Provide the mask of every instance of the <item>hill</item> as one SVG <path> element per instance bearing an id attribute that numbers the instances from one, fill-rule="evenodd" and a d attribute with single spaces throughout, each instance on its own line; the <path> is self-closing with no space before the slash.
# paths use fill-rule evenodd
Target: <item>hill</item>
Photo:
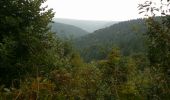
<path id="1" fill-rule="evenodd" d="M 57 22 L 66 24 L 73 25 L 80 28 L 85 30 L 90 33 L 94 32 L 94 31 L 99 29 L 104 28 L 113 24 L 117 23 L 119 21 L 99 21 L 85 20 L 81 20 L 67 19 L 55 18 L 54 21 Z"/>
<path id="2" fill-rule="evenodd" d="M 73 38 L 77 38 L 82 36 L 88 34 L 88 32 L 78 27 L 71 25 L 64 24 L 62 23 L 54 22 L 52 25 L 52 31 L 56 32 L 60 37 L 64 37 L 71 38 L 69 37 Z"/>
<path id="3" fill-rule="evenodd" d="M 89 34 L 80 38 L 75 40 L 75 47 L 80 51 L 81 55 L 86 61 L 102 59 L 106 57 L 108 53 L 109 52 L 110 52 L 112 48 L 116 47 L 120 48 L 122 54 L 126 56 L 137 53 L 145 52 L 145 42 L 144 44 L 145 36 L 143 35 L 146 31 L 146 27 L 144 21 L 145 20 L 139 19 L 135 20 L 132 20 L 118 23 L 113 25 L 109 27 L 98 30 L 91 34 Z"/>

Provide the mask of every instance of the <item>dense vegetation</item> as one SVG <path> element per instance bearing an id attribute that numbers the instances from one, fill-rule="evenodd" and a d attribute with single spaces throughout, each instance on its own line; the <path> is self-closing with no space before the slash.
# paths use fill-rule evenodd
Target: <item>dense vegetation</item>
<path id="1" fill-rule="evenodd" d="M 146 49 L 145 41 L 146 37 L 144 34 L 145 32 L 146 34 L 146 27 L 144 19 L 137 19 L 139 20 L 134 20 L 123 22 L 118 23 L 106 28 L 98 30 L 93 33 L 82 37 L 75 40 L 75 47 L 79 49 L 77 50 L 80 51 L 81 56 L 87 61 L 96 60 L 100 60 L 106 58 L 108 52 L 111 52 L 112 48 L 117 47 L 121 49 L 121 53 L 126 56 L 128 56 L 137 53 L 145 53 Z"/>
<path id="2" fill-rule="evenodd" d="M 56 33 L 51 32 L 49 24 L 51 23 L 54 14 L 51 9 L 41 6 L 46 0 L 6 0 L 4 1 L 0 1 L 0 76 L 0 99 L 3 100 L 67 100 L 140 100 L 169 100 L 170 96 L 170 66 L 170 16 L 165 14 L 161 18 L 162 21 L 158 21 L 154 20 L 154 16 L 146 19 L 146 26 L 143 27 L 144 22 L 143 20 L 131 21 L 135 24 L 132 30 L 131 28 L 133 25 L 129 21 L 112 26 L 108 28 L 97 31 L 91 37 L 98 37 L 96 42 L 93 41 L 94 44 L 98 42 L 102 48 L 104 57 L 97 57 L 96 61 L 90 61 L 89 63 L 85 63 L 77 51 L 73 47 L 69 41 L 64 41 L 57 37 Z M 144 5 L 140 5 L 140 9 L 145 9 L 145 7 L 150 7 L 147 1 Z M 109 31 L 106 35 L 102 35 L 105 30 Z M 143 37 L 142 33 L 146 33 L 145 37 Z M 87 44 L 92 41 L 90 38 Z M 145 40 L 147 44 L 143 46 Z M 142 21 L 141 25 L 138 21 Z M 92 53 L 96 53 L 98 49 Z M 134 34 L 139 33 L 139 36 Z M 96 55 L 100 54 L 98 51 Z M 87 46 L 86 43 L 82 44 Z M 121 40 L 123 43 L 121 46 Z"/>

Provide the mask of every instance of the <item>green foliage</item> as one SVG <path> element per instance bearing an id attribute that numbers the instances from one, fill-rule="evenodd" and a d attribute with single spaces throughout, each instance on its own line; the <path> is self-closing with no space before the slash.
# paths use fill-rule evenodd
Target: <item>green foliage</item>
<path id="1" fill-rule="evenodd" d="M 155 94 L 158 98 L 162 98 L 166 99 L 170 92 L 166 90 L 168 90 L 170 88 L 168 84 L 170 81 L 169 77 L 169 73 L 170 67 L 169 69 L 170 59 L 170 54 L 169 56 L 170 50 L 170 45 L 169 37 L 170 39 L 168 24 L 165 24 L 169 22 L 169 16 L 166 16 L 164 20 L 160 23 L 156 21 L 155 22 L 152 18 L 148 19 L 147 23 L 148 23 L 148 42 L 149 47 L 148 56 L 150 61 L 150 65 L 152 70 L 153 76 L 155 82 L 154 87 L 156 89 L 152 89 L 154 95 Z"/>
<path id="2" fill-rule="evenodd" d="M 149 69 L 147 69 L 148 64 L 146 58 L 146 63 L 143 62 L 143 61 L 145 57 L 142 57 L 138 55 L 135 55 L 131 57 L 125 57 L 121 55 L 119 49 L 113 49 L 111 53 L 108 55 L 108 59 L 107 60 L 103 60 L 99 62 L 99 65 L 98 65 L 101 71 L 102 76 L 101 77 L 102 83 L 100 87 L 102 87 L 103 98 L 108 99 L 106 98 L 125 100 L 137 99 L 141 100 L 146 99 L 147 93 L 146 93 L 150 83 L 152 83 L 152 81 L 150 81 L 149 74 Z"/>
<path id="3" fill-rule="evenodd" d="M 108 52 L 111 52 L 112 47 L 119 47 L 121 51 L 121 54 L 125 55 L 123 56 L 128 56 L 134 53 L 145 53 L 146 51 L 145 39 L 144 33 L 147 31 L 145 23 L 143 19 L 136 19 L 138 20 L 134 20 L 122 22 L 118 23 L 106 28 L 98 30 L 93 33 L 82 37 L 75 40 L 75 47 L 79 49 L 78 50 L 83 58 L 88 62 L 92 60 L 101 60 L 106 58 L 108 54 Z"/>
<path id="4" fill-rule="evenodd" d="M 12 80 L 16 79 L 19 83 L 19 80 L 23 78 L 27 75 L 31 75 L 35 76 L 36 74 L 36 70 L 38 67 L 39 71 L 44 70 L 49 70 L 53 67 L 57 67 L 57 61 L 60 57 L 62 53 L 63 50 L 62 45 L 55 35 L 49 31 L 50 27 L 48 27 L 48 25 L 51 21 L 54 15 L 54 14 L 51 9 L 46 10 L 46 7 L 41 7 L 41 4 L 45 2 L 45 0 L 11 0 L 9 1 L 0 1 L 0 14 L 1 12 L 0 19 L 0 53 L 0 84 L 4 84 L 8 86 L 12 83 Z"/>
<path id="5" fill-rule="evenodd" d="M 139 9 L 144 11 L 146 14 L 149 18 L 147 20 L 147 24 L 148 32 L 147 30 L 148 44 L 148 56 L 150 63 L 150 67 L 151 71 L 152 79 L 154 82 L 154 84 L 152 84 L 152 88 L 149 90 L 151 91 L 150 98 L 157 99 L 163 99 L 167 100 L 168 99 L 170 94 L 169 90 L 170 88 L 169 84 L 170 80 L 169 78 L 170 72 L 169 73 L 170 67 L 169 69 L 170 59 L 170 43 L 169 38 L 170 40 L 169 23 L 169 18 L 170 18 L 168 14 L 169 13 L 169 9 L 165 9 L 162 8 L 166 6 L 168 8 L 169 6 L 169 0 L 160 0 L 160 8 L 155 7 L 150 4 L 154 3 L 151 1 L 147 1 L 143 4 L 139 5 Z M 154 18 L 156 14 L 155 11 L 157 8 L 157 12 L 160 12 L 162 16 L 161 17 L 161 21 L 156 21 Z M 151 18 L 148 13 L 151 13 L 152 17 L 151 15 Z M 146 11 L 144 10 L 148 9 L 150 10 Z"/>
<path id="6" fill-rule="evenodd" d="M 133 99 L 138 99 L 138 98 L 142 100 L 144 97 L 141 96 L 145 95 L 146 98 L 146 91 L 149 86 L 150 81 L 148 76 L 149 70 L 140 70 L 141 67 L 137 64 L 145 66 L 145 64 L 142 64 L 143 58 L 139 56 L 125 58 L 120 54 L 120 50 L 118 49 L 113 49 L 111 53 L 108 55 L 107 59 L 96 62 L 92 62 L 88 64 L 82 62 L 81 58 L 77 54 L 73 55 L 70 59 L 70 63 L 66 63 L 62 62 L 62 63 L 58 69 L 54 69 L 50 72 L 48 77 L 41 75 L 39 77 L 35 78 L 28 78 L 24 81 L 22 81 L 22 82 L 19 89 L 14 88 L 10 88 L 8 89 L 2 88 L 2 91 L 6 91 L 0 94 L 2 99 L 6 98 L 8 99 L 13 98 L 17 98 L 20 100 L 28 98 L 31 99 L 41 98 L 45 98 L 49 100 L 56 99 L 62 100 L 69 99 L 90 99 L 88 100 L 95 99 L 93 100 L 100 99 Z M 69 68 L 65 66 L 70 66 Z M 138 58 L 137 62 L 136 58 Z"/>
<path id="7" fill-rule="evenodd" d="M 170 78 L 169 80 L 170 70 L 169 66 L 170 64 L 170 32 L 169 28 L 170 16 L 166 15 L 158 20 L 151 18 L 147 19 L 147 33 L 144 39 L 141 34 L 146 30 L 143 20 L 128 21 L 123 23 L 120 23 L 104 29 L 97 31 L 93 34 L 82 38 L 86 47 L 88 43 L 95 43 L 93 46 L 87 47 L 85 56 L 91 63 L 85 63 L 79 54 L 74 49 L 70 41 L 62 40 L 57 37 L 54 33 L 50 32 L 49 22 L 50 24 L 54 13 L 51 9 L 41 8 L 41 4 L 46 2 L 41 0 L 11 0 L 7 1 L 0 1 L 0 57 L 0 99 L 5 100 L 9 100 L 13 99 L 18 100 L 35 100 L 39 99 L 52 100 L 127 100 L 168 100 L 170 97 L 169 86 Z M 146 49 L 143 43 L 146 38 L 148 46 Z M 139 45 L 140 49 L 135 50 Z M 82 49 L 83 45 L 78 45 Z M 97 61 L 92 61 L 93 58 Z M 147 56 L 145 50 L 147 50 Z M 118 46 L 119 48 L 113 47 Z M 107 33 L 103 35 L 106 31 Z"/>

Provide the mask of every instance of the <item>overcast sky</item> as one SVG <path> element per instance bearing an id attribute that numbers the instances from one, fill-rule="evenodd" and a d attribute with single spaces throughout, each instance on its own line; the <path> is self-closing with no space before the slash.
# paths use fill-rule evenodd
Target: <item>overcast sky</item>
<path id="1" fill-rule="evenodd" d="M 55 16 L 57 18 L 65 18 L 76 19 L 93 20 L 106 20 L 121 21 L 125 20 L 134 19 L 142 17 L 142 15 L 139 15 L 138 12 L 139 12 L 137 8 L 138 4 L 144 1 L 145 0 L 48 0 L 46 4 L 47 4 L 49 8 L 53 8 L 56 13 Z"/>

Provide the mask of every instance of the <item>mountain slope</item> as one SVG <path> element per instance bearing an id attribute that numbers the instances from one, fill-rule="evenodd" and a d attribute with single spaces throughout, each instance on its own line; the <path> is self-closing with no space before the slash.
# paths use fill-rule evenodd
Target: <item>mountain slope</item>
<path id="1" fill-rule="evenodd" d="M 75 44 L 76 48 L 80 48 L 77 50 L 79 50 L 81 54 L 85 59 L 87 61 L 89 61 L 93 59 L 101 59 L 105 58 L 108 53 L 109 52 L 110 52 L 113 47 L 119 47 L 123 55 L 130 55 L 133 53 L 145 52 L 145 47 L 144 42 L 145 38 L 143 34 L 144 33 L 146 32 L 146 27 L 144 21 L 145 20 L 139 19 L 138 20 L 134 20 L 123 22 L 118 23 L 106 28 L 98 30 L 91 34 L 87 35 L 75 40 Z"/>
<path id="2" fill-rule="evenodd" d="M 95 31 L 96 30 L 107 27 L 108 26 L 112 25 L 118 22 L 116 21 L 97 21 L 85 20 L 81 20 L 67 19 L 65 19 L 57 18 L 53 20 L 56 22 L 62 23 L 66 24 L 73 25 L 77 27 L 81 28 L 89 32 L 90 33 Z"/>
<path id="3" fill-rule="evenodd" d="M 77 38 L 82 36 L 88 34 L 88 32 L 78 27 L 71 25 L 64 24 L 55 22 L 52 24 L 52 31 L 56 32 L 60 37 L 64 37 L 71 38 L 69 37 L 73 38 Z"/>

